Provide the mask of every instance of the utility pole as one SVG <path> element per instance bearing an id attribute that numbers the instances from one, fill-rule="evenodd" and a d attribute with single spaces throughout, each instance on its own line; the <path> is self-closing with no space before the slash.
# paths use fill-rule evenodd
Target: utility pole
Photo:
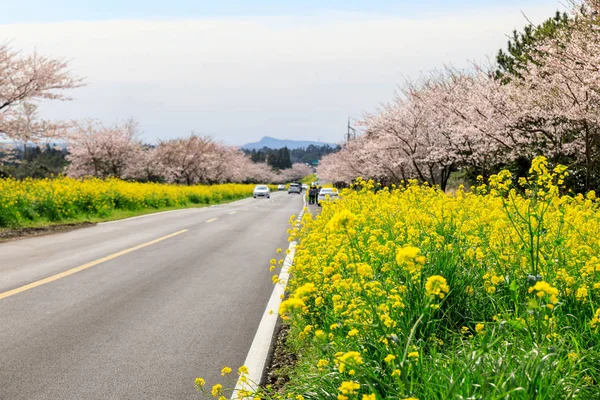
<path id="1" fill-rule="evenodd" d="M 356 129 L 351 126 L 350 117 L 348 117 L 347 132 L 346 137 L 346 141 L 348 144 L 351 140 L 355 140 L 357 135 L 356 134 Z"/>

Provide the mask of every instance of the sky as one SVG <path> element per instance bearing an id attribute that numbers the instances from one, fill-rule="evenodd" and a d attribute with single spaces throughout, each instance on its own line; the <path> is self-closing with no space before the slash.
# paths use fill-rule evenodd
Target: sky
<path id="1" fill-rule="evenodd" d="M 72 101 L 41 104 L 42 117 L 52 119 L 97 119 L 107 124 L 132 117 L 140 123 L 142 139 L 148 142 L 189 135 L 193 131 L 232 145 L 240 145 L 268 136 L 289 139 L 341 142 L 348 119 L 357 120 L 392 98 L 394 90 L 406 80 L 447 64 L 459 67 L 492 59 L 514 29 L 521 29 L 529 20 L 538 24 L 563 7 L 559 0 L 454 0 L 369 0 L 322 1 L 264 0 L 247 1 L 237 0 L 103 0 L 0 0 L 0 40 L 25 53 L 36 52 L 69 61 L 70 71 L 86 80 L 86 87 L 71 91 Z"/>

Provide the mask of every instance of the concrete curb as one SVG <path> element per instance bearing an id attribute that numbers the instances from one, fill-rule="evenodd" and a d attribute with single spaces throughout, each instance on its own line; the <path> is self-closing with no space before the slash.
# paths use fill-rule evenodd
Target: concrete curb
<path id="1" fill-rule="evenodd" d="M 244 363 L 249 372 L 246 376 L 247 380 L 243 382 L 239 378 L 230 400 L 240 400 L 237 394 L 240 390 L 255 391 L 262 381 L 267 365 L 266 365 L 274 340 L 274 332 L 279 318 L 278 312 L 289 277 L 289 269 L 293 262 L 297 241 L 291 241 L 288 248 L 289 252 L 286 257 L 281 271 L 278 278 L 283 281 L 275 286 L 265 309 L 258 328 Z M 306 205 L 306 197 L 304 197 L 303 207 L 297 218 L 298 223 L 302 219 Z M 251 398 L 242 398 L 245 400 Z"/>

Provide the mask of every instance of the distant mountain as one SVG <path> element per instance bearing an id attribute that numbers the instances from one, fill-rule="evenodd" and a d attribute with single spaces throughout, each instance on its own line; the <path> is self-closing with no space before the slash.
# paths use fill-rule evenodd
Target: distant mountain
<path id="1" fill-rule="evenodd" d="M 265 136 L 260 141 L 246 144 L 240 147 L 246 150 L 261 149 L 265 147 L 272 149 L 278 149 L 286 147 L 291 150 L 293 149 L 302 148 L 308 147 L 309 145 L 322 146 L 328 145 L 334 148 L 338 145 L 335 144 L 315 141 L 308 141 L 286 140 L 279 139 Z"/>

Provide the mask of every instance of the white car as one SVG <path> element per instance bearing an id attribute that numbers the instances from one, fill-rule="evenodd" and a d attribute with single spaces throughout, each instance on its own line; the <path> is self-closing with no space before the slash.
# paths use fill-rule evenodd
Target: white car
<path id="1" fill-rule="evenodd" d="M 257 185 L 254 190 L 253 193 L 253 198 L 262 197 L 270 198 L 270 190 L 268 186 L 264 185 Z"/>
<path id="2" fill-rule="evenodd" d="M 339 198 L 338 193 L 335 189 L 331 188 L 322 188 L 319 192 L 317 199 L 317 203 L 320 207 L 322 201 L 324 201 L 328 199 L 331 200 Z"/>
<path id="3" fill-rule="evenodd" d="M 308 190 L 308 188 L 309 188 L 307 184 L 302 184 L 302 190 Z"/>
<path id="4" fill-rule="evenodd" d="M 279 184 L 277 189 L 280 190 L 285 190 L 286 188 L 284 184 Z"/>

